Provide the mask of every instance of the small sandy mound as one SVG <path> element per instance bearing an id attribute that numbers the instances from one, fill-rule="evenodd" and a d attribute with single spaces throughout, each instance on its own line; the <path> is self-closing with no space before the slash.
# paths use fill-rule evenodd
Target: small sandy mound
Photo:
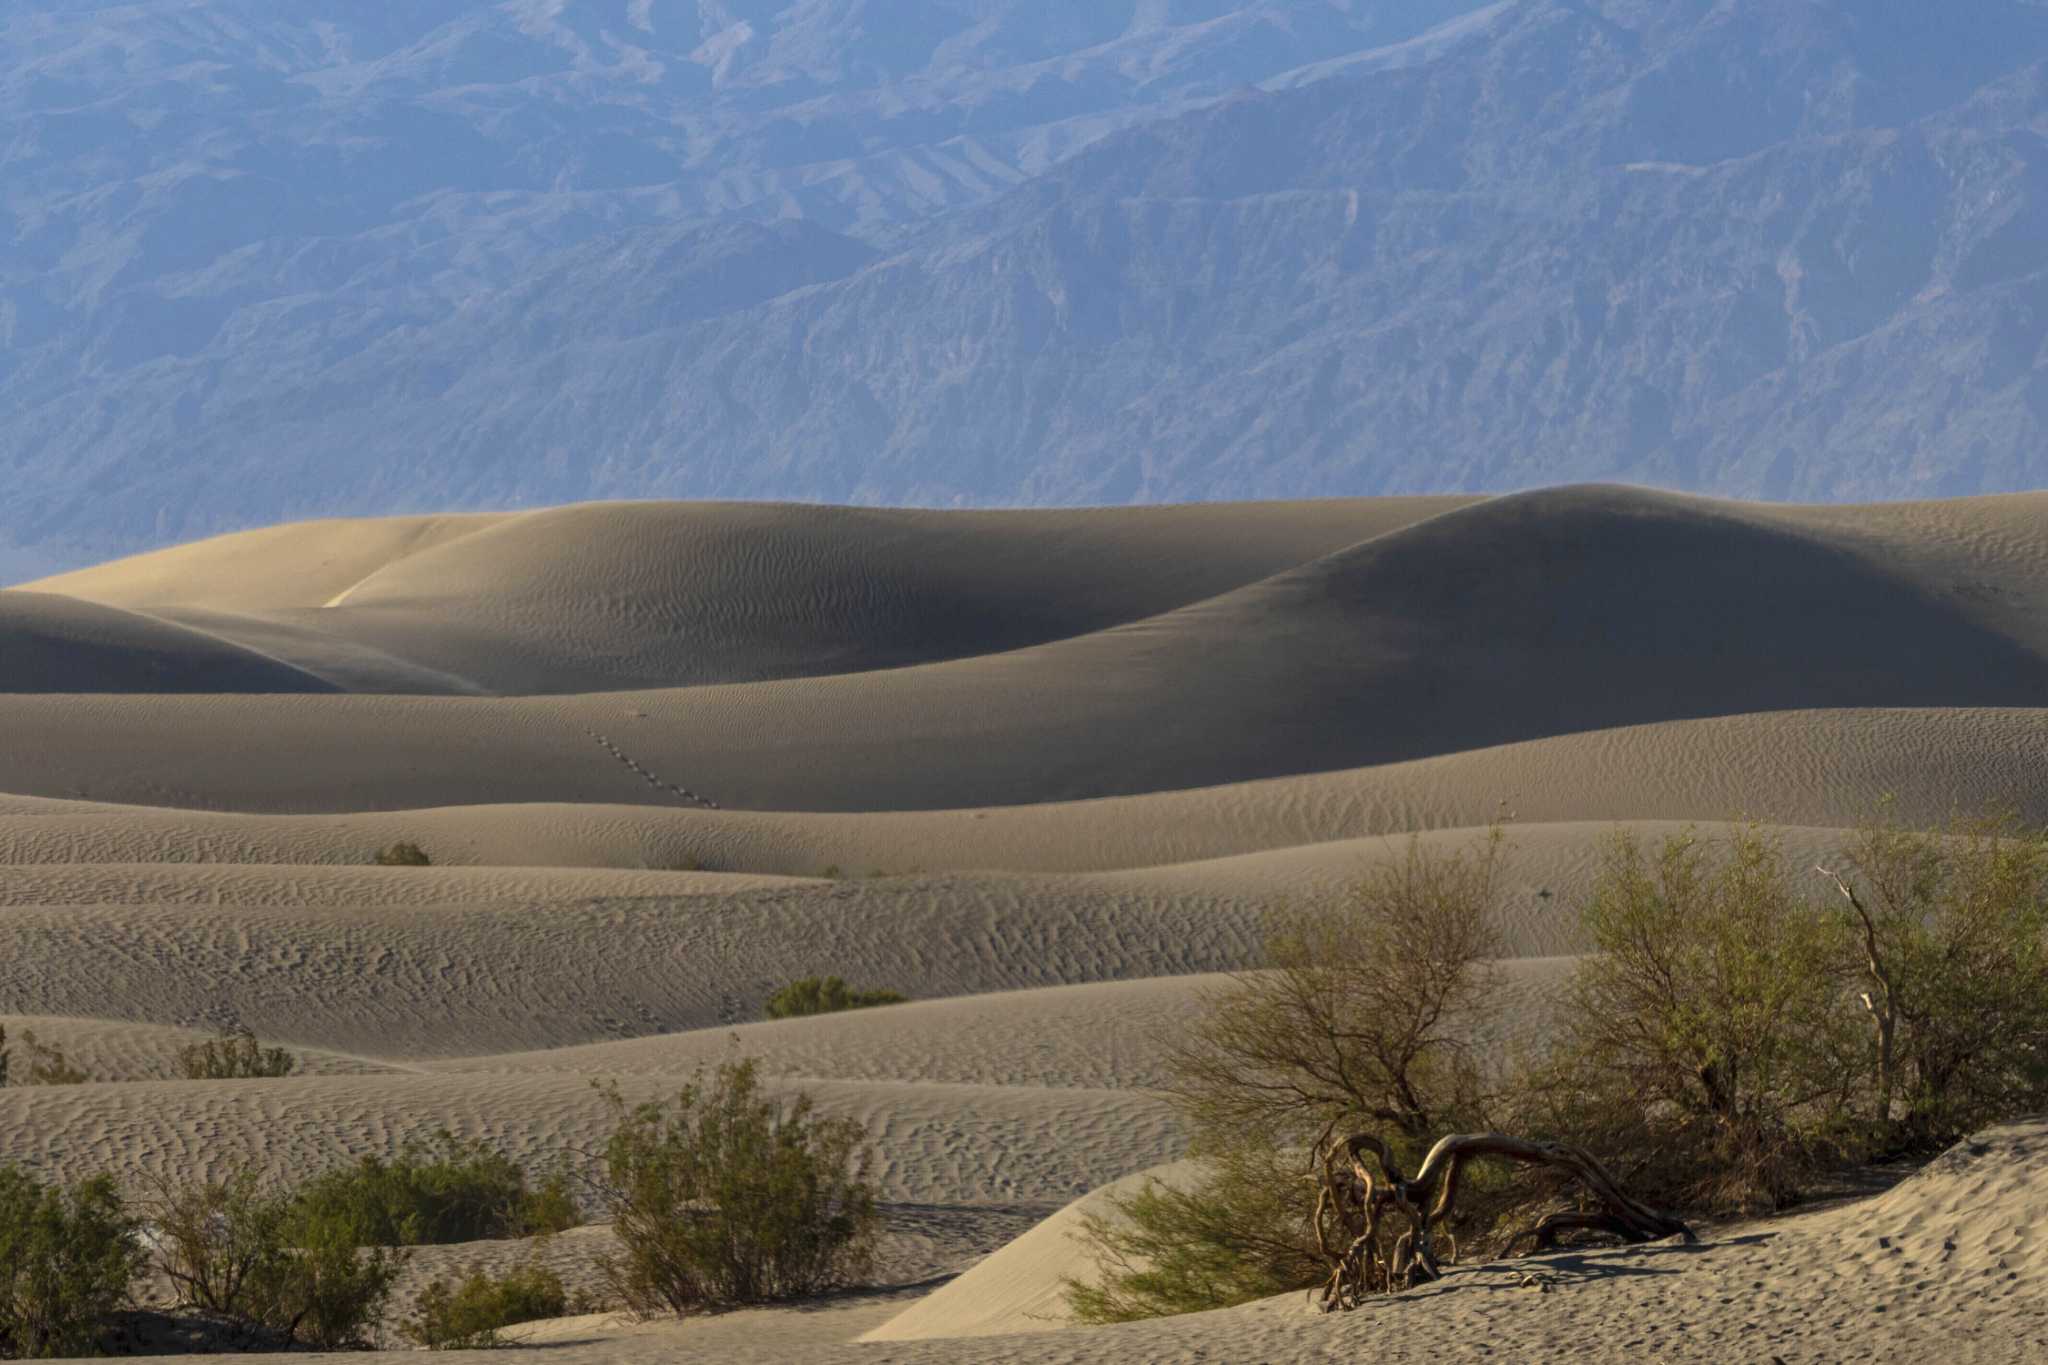
<path id="1" fill-rule="evenodd" d="M 1115 1199 L 1132 1195 L 1154 1179 L 1171 1185 L 1198 1173 L 1198 1164 L 1182 1161 L 1147 1169 L 1122 1178 L 1081 1197 L 882 1326 L 863 1334 L 860 1341 L 897 1341 L 994 1336 L 1051 1331 L 1072 1323 L 1064 1298 L 1067 1280 L 1091 1282 L 1095 1272 L 1086 1244 L 1078 1240 L 1087 1215 L 1109 1215 Z"/>

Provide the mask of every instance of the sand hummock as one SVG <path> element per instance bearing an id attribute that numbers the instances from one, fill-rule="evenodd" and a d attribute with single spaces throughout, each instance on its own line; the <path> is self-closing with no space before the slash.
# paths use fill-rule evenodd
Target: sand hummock
<path id="1" fill-rule="evenodd" d="M 1596 486 L 1510 495 L 1063 511 L 933 512 L 743 504 L 601 504 L 513 514 L 322 521 L 244 532 L 0 591 L 0 1025 L 61 1046 L 92 1083 L 0 1090 L 0 1155 L 56 1175 L 308 1170 L 445 1127 L 532 1160 L 593 1141 L 606 1117 L 592 1079 L 650 1098 L 737 1054 L 872 1132 L 888 1230 L 873 1291 L 676 1325 L 594 1316 L 519 1329 L 559 1358 L 868 1361 L 1218 1359 L 2048 1359 L 2048 1127 L 2019 1123 L 1982 1135 L 1887 1193 L 1710 1234 L 1703 1247 L 1576 1253 L 1481 1267 L 1340 1319 L 1312 1316 L 1297 1296 L 1196 1317 L 1097 1330 L 1067 1323 L 1057 1285 L 1088 1265 L 1069 1235 L 1077 1202 L 1181 1158 L 1183 1136 L 1158 1097 L 1162 1044 L 1231 973 L 1255 966 L 1269 908 L 1335 898 L 1413 836 L 1455 847 L 1507 815 L 1515 846 L 1500 914 L 1511 1040 L 1539 1039 L 1581 939 L 1573 907 L 1618 825 L 1654 834 L 1756 820 L 1815 862 L 1881 802 L 1923 824 L 1996 801 L 2048 822 L 2048 494 L 1831 509 L 1760 506 Z M 301 1073 L 263 1082 L 177 1080 L 176 1049 L 231 1023 L 300 1052 Z M 789 978 L 827 972 L 909 993 L 914 1004 L 819 1019 L 762 1022 L 764 998 Z M 594 1227 L 553 1242 L 432 1249 L 408 1275 L 542 1255 L 574 1281 L 609 1234 Z M 426 848 L 431 867 L 374 866 L 395 842 Z"/>

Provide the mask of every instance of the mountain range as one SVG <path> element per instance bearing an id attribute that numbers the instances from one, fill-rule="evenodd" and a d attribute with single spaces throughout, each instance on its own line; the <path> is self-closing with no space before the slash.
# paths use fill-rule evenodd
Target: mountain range
<path id="1" fill-rule="evenodd" d="M 10 228 L 0 290 L 0 579 L 281 518 L 647 496 L 989 506 L 1510 489 L 1598 479 L 1771 499 L 1877 499 L 2022 489 L 2048 480 L 2048 8 L 2021 0 L 1978 0 L 1964 11 L 1863 0 L 1037 0 L 695 0 L 574 0 L 351 6 L 323 16 L 248 0 L 29 0 L 0 22 L 0 160 Z"/>

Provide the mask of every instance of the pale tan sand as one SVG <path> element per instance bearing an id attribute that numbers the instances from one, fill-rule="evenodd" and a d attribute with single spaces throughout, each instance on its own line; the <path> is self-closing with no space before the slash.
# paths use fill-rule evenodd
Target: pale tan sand
<path id="1" fill-rule="evenodd" d="M 759 890 L 832 885 L 815 879 L 765 874 L 543 866 L 272 866 L 232 863 L 148 863 L 68 862 L 15 865 L 0 883 L 0 906 L 125 904 L 369 908 L 409 906 L 532 905 L 555 902 L 721 896 Z"/>
<path id="2" fill-rule="evenodd" d="M 1661 795 L 1595 756 L 1573 773 L 1577 744 L 1543 751 L 1457 756 L 1434 764 L 1133 798 L 1000 809 L 869 815 L 706 811 L 637 806 L 532 804 L 319 816 L 261 816 L 0 796 L 0 865 L 16 865 L 14 903 L 31 903 L 47 885 L 54 903 L 83 897 L 66 865 L 120 865 L 200 885 L 220 879 L 223 897 L 307 904 L 344 894 L 374 905 L 446 892 L 451 902 L 523 898 L 519 869 L 597 868 L 668 872 L 677 879 L 591 882 L 655 894 L 746 889 L 746 878 L 845 882 L 967 872 L 1092 874 L 1106 888 L 1228 891 L 1267 897 L 1326 893 L 1400 852 L 1412 831 L 1433 847 L 1446 850 L 1475 845 L 1490 817 L 1505 818 L 1515 852 L 1509 868 L 1527 891 L 1582 889 L 1592 852 L 1623 823 L 1657 837 L 1694 825 L 1713 838 L 1743 809 L 1717 782 L 1680 782 L 1689 773 L 1717 772 L 1729 755 L 1688 754 L 1669 734 L 1599 737 L 1610 748 L 1646 739 L 1647 759 L 1680 763 Z M 1855 756 L 1819 767 L 1812 791 L 1787 802 L 1811 823 L 1774 826 L 1803 856 L 1872 814 L 1886 792 L 1881 745 L 1889 728 L 1903 744 L 1949 727 L 1873 723 L 1868 766 Z M 1962 769 L 1972 757 L 1988 757 L 2003 727 L 1986 725 L 1982 743 L 1957 747 L 1953 787 L 1896 803 L 1935 822 L 1990 798 L 2000 775 L 2019 780 L 2028 752 L 1975 779 Z M 395 872 L 370 867 L 378 851 L 400 841 L 418 843 L 435 861 L 432 869 Z M 1660 816 L 1631 816 L 1619 808 L 1631 798 L 1663 807 Z M 1584 810 L 1589 818 L 1545 821 L 1542 815 Z M 271 872 L 233 872 L 237 865 L 275 865 Z M 281 884 L 274 898 L 260 892 L 266 877 Z M 1832 726 L 1832 738 L 1852 735 L 1854 723 Z M 1489 775 L 1486 759 L 1518 771 Z M 2026 716 L 2009 733 L 2024 742 Z M 1765 739 L 1796 737 L 1767 726 Z"/>
<path id="3" fill-rule="evenodd" d="M 1096 631 L 1211 597 L 1473 500 L 1465 496 L 1055 511 L 932 512 L 758 504 L 622 503 L 585 505 L 488 518 L 311 523 L 237 535 L 59 576 L 32 587 L 200 624 L 364 691 L 557 692 L 840 673 L 985 653 Z"/>
<path id="4" fill-rule="evenodd" d="M 743 1023 L 788 979 L 819 973 L 898 990 L 922 1001 L 912 1012 L 954 1010 L 940 1036 L 976 1029 L 1046 1040 L 1071 1027 L 1085 1037 L 1119 1011 L 1148 1016 L 1177 986 L 1133 981 L 1256 966 L 1266 914 L 1277 905 L 1341 904 L 1366 868 L 1402 854 L 1404 840 L 1373 839 L 1183 867 L 1060 876 L 993 872 L 819 882 L 708 874 L 516 869 L 59 864 L 12 867 L 0 885 L 13 950 L 0 964 L 0 990 L 21 1009 L 56 1015 L 105 1014 L 185 1024 L 236 1022 L 291 1043 L 386 1057 L 463 1057 Z M 1551 959 L 1582 947 L 1576 910 L 1611 828 L 1588 825 L 1518 829 L 1501 906 L 1502 951 L 1518 958 Z M 1076 994 L 1039 1000 L 1014 1027 L 953 998 L 1026 987 L 1122 981 L 1130 998 Z M 896 1061 L 915 1040 L 872 1035 L 886 1025 L 866 1017 L 838 1028 L 873 1041 L 874 1076 L 940 1076 Z M 1796 867 L 1830 859 L 1839 831 L 1778 830 Z M 1470 849 L 1478 831 L 1443 831 L 1427 838 L 1438 849 Z M 1061 1068 L 1116 1064 L 1108 1053 L 1091 1063 L 1070 1055 Z M 774 1038 L 820 1037 L 771 1025 Z M 1699 838 L 1724 839 L 1724 827 L 1700 826 Z M 1685 827 L 1646 826 L 1648 838 Z"/>
<path id="5" fill-rule="evenodd" d="M 0 1018 L 16 1061 L 15 1083 L 25 1083 L 31 1055 L 30 1040 L 60 1050 L 66 1063 L 83 1072 L 94 1082 L 178 1079 L 181 1075 L 177 1060 L 181 1048 L 215 1039 L 218 1029 L 194 1029 L 100 1018 L 6 1015 Z M 369 1058 L 302 1047 L 295 1050 L 297 1075 L 356 1075 L 405 1069 Z"/>
<path id="6" fill-rule="evenodd" d="M 336 690 L 323 678 L 244 645 L 152 617 L 49 593 L 0 591 L 0 686 L 11 692 L 38 693 L 117 692 L 135 693 L 260 692 L 287 694 Z"/>
<path id="7" fill-rule="evenodd" d="M 798 1314 L 760 1313 L 618 1330 L 601 1318 L 535 1331 L 555 1360 L 606 1363 L 672 1359 L 701 1343 L 723 1361 L 762 1362 L 800 1358 L 824 1365 L 922 1365 L 926 1362 L 1022 1362 L 1033 1365 L 1185 1360 L 1281 1362 L 1369 1359 L 1403 1365 L 1476 1360 L 1658 1362 L 1940 1360 L 1973 1365 L 2024 1365 L 2048 1353 L 2048 1248 L 2042 1234 L 2048 1203 L 2048 1121 L 1999 1128 L 1883 1196 L 1761 1223 L 1712 1228 L 1697 1248 L 1662 1242 L 1639 1248 L 1564 1253 L 1456 1268 L 1443 1282 L 1344 1315 L 1316 1316 L 1298 1294 L 1233 1309 L 1108 1328 L 1047 1330 L 1026 1335 L 857 1342 L 879 1313 L 848 1311 L 826 1325 Z"/>
<path id="8" fill-rule="evenodd" d="M 0 1091 L 0 1154 L 56 1175 L 218 1172 L 237 1162 L 295 1175 L 446 1127 L 537 1162 L 601 1136 L 608 1115 L 590 1081 L 615 1077 L 631 1099 L 671 1093 L 700 1067 L 743 1053 L 872 1134 L 889 1223 L 881 1291 L 679 1325 L 586 1318 L 521 1329 L 562 1360 L 1236 1360 L 2029 1358 L 2048 1353 L 2048 1130 L 2017 1125 L 1971 1158 L 1870 1203 L 1711 1233 L 1705 1249 L 1586 1253 L 1462 1270 L 1443 1285 L 1336 1320 L 1305 1315 L 1299 1298 L 1127 1329 L 1056 1328 L 1058 1278 L 1085 1271 L 1069 1201 L 1182 1154 L 1180 1133 L 1159 1098 L 1164 1048 L 1230 971 L 1254 965 L 1271 907 L 1334 901 L 1417 830 L 1434 849 L 1466 846 L 1500 812 L 1516 817 L 1501 916 L 1507 1008 L 1488 1034 L 1511 1046 L 1540 1038 L 1580 937 L 1575 911 L 1614 825 L 1725 839 L 1730 818 L 1767 820 L 1798 866 L 1825 859 L 1882 797 L 1920 824 L 1999 800 L 2048 823 L 2048 496 L 1859 508 L 1764 508 L 1606 488 L 1496 498 L 974 515 L 691 505 L 600 506 L 501 516 L 308 523 L 158 553 L 0 596 L 0 620 L 28 624 L 0 656 L 0 688 L 37 676 L 71 691 L 0 698 L 0 1022 L 52 1039 L 105 1083 Z M 230 1023 L 301 1050 L 307 1073 L 274 1082 L 166 1080 L 176 1047 Z M 769 991 L 811 972 L 908 991 L 917 1003 L 820 1019 L 760 1022 Z M 407 1295 L 432 1274 L 538 1256 L 586 1277 L 601 1227 L 553 1242 L 432 1249 L 408 1272 Z M 420 842 L 432 868 L 369 867 L 378 848 Z M 371 695 L 282 695 L 284 679 Z M 923 1299 L 917 1287 L 1013 1246 Z M 182 677 L 218 694 L 161 696 Z M 1552 1292 L 1513 1287 L 1534 1267 Z"/>
<path id="9" fill-rule="evenodd" d="M 216 1082 L 154 1081 L 7 1088 L 0 1094 L 0 1161 L 18 1161 L 67 1179 L 106 1169 L 132 1173 L 215 1173 L 247 1164 L 273 1177 L 295 1176 L 365 1154 L 389 1154 L 410 1137 L 446 1128 L 460 1136 L 484 1138 L 520 1160 L 543 1164 L 570 1147 L 590 1148 L 610 1126 L 609 1111 L 587 1075 L 536 1072 L 516 1075 L 414 1074 L 317 1076 Z M 1030 1203 L 1056 1206 L 1122 1174 L 1178 1156 L 1181 1136 L 1171 1115 L 1155 1097 L 1141 1092 L 1055 1087 L 945 1085 L 926 1083 L 808 1080 L 800 1087 L 815 1097 L 822 1112 L 849 1116 L 867 1126 L 873 1141 L 872 1174 L 884 1199 L 937 1205 Z M 673 1094 L 689 1075 L 637 1075 L 620 1078 L 623 1094 L 633 1102 Z"/>
<path id="10" fill-rule="evenodd" d="M 1037 1226 L 1044 1210 L 1036 1205 L 928 1205 L 885 1202 L 879 1206 L 883 1225 L 874 1250 L 872 1288 L 810 1304 L 794 1312 L 786 1308 L 731 1315 L 723 1323 L 733 1333 L 750 1321 L 756 1334 L 766 1327 L 783 1340 L 792 1319 L 832 1318 L 832 1325 L 814 1324 L 821 1342 L 845 1341 L 853 1330 L 844 1314 L 859 1313 L 863 1322 L 881 1323 L 922 1300 L 932 1290 Z M 544 1238 L 422 1247 L 411 1250 L 394 1295 L 393 1322 L 407 1318 L 420 1291 L 434 1279 L 455 1280 L 474 1272 L 497 1275 L 534 1264 L 556 1273 L 572 1297 L 580 1291 L 601 1298 L 605 1289 L 598 1260 L 619 1250 L 607 1224 L 593 1224 Z M 617 1335 L 644 1328 L 629 1314 L 613 1311 L 555 1320 L 505 1333 L 513 1341 L 557 1341 L 594 1333 Z"/>
<path id="11" fill-rule="evenodd" d="M 270 608 L 320 607 L 368 576 L 419 552 L 475 533 L 505 520 L 505 514 L 323 519 L 253 529 L 126 558 L 24 584 L 24 588 L 137 609 L 185 606 L 257 611 Z"/>
<path id="12" fill-rule="evenodd" d="M 897 1080 L 950 1084 L 1127 1090 L 1157 1088 L 1168 1081 L 1166 1050 L 1217 993 L 1231 989 L 1239 974 L 1218 973 L 1121 981 L 983 994 L 864 1010 L 834 1018 L 767 1021 L 568 1048 L 422 1062 L 422 1070 L 463 1072 L 559 1072 L 613 1076 L 680 1073 L 736 1055 L 756 1057 L 769 1072 L 800 1079 Z M 1498 962 L 1500 1018 L 1484 1028 L 1489 1037 L 1511 1044 L 1546 1032 L 1556 992 L 1578 958 L 1527 958 Z"/>
<path id="13" fill-rule="evenodd" d="M 969 799 L 988 791 L 968 735 L 940 754 L 911 745 L 904 757 L 870 769 L 825 750 L 742 756 L 714 748 L 718 735 L 683 736 L 649 711 L 715 688 L 594 699 L 474 701 L 356 697 L 0 697 L 0 782 L 19 796 L 278 814 L 409 810 L 458 805 L 638 805 L 687 810 L 670 782 L 732 805 L 786 811 L 872 811 L 839 828 L 889 830 L 886 813 L 951 809 L 962 840 L 978 839 L 970 823 L 997 810 Z M 1053 821 L 1094 866 L 1173 862 L 1362 834 L 1481 825 L 1505 808 L 1527 823 L 1748 816 L 1789 824 L 1852 824 L 1888 793 L 1900 797 L 1902 818 L 1940 821 L 1956 807 L 2006 801 L 2034 820 L 2048 814 L 2048 709 L 1933 708 L 1769 713 L 1604 730 L 1292 779 L 1207 786 L 1174 780 L 1129 806 L 1030 799 L 1055 809 L 1006 814 L 1011 831 Z M 1146 833 L 1148 852 L 1130 857 L 1122 811 L 1168 822 Z M 632 766 L 595 742 L 578 718 L 610 725 Z M 706 866 L 735 866 L 707 843 Z M 703 830 L 762 827 L 721 819 Z M 780 748 L 770 730 L 755 742 Z M 973 865 L 1009 864 L 995 855 Z"/>
<path id="14" fill-rule="evenodd" d="M 2005 503 L 1984 504 L 1971 535 L 1931 536 L 1925 553 L 1890 553 L 1904 532 L 1879 517 L 1862 534 L 1843 532 L 1840 518 L 1595 487 L 1513 495 L 1448 510 L 1203 601 L 1031 646 L 877 671 L 557 699 L 12 697 L 0 704 L 8 728 L 45 737 L 37 752 L 0 755 L 0 788 L 34 794 L 273 811 L 540 800 L 675 802 L 677 786 L 732 808 L 866 811 L 1029 803 L 1194 787 L 1411 760 L 1555 736 L 1745 713 L 2036 706 L 2048 691 L 2048 662 L 2038 628 L 2048 587 L 2016 596 L 2040 547 Z M 591 622 L 593 652 L 629 651 L 650 638 L 686 652 L 720 648 L 718 628 L 690 642 L 658 622 L 541 592 L 537 600 L 565 632 Z M 498 626 L 450 624 L 493 658 L 523 657 Z M 267 769 L 236 739 L 254 726 L 299 766 Z M 756 590 L 763 602 L 803 599 L 769 564 Z M 95 744 L 124 753 L 122 770 L 96 774 Z M 969 651 L 989 640 L 931 627 Z M 447 547 L 451 555 L 516 522 Z"/>
<path id="15" fill-rule="evenodd" d="M 1074 1324 L 1066 1297 L 1068 1282 L 1099 1283 L 1084 1245 L 1077 1245 L 1089 1216 L 1113 1218 L 1117 1200 L 1131 1197 L 1154 1181 L 1170 1187 L 1186 1185 L 1200 1179 L 1201 1163 L 1182 1160 L 1136 1172 L 1086 1194 L 860 1338 L 862 1342 L 969 1338 L 1054 1331 Z"/>

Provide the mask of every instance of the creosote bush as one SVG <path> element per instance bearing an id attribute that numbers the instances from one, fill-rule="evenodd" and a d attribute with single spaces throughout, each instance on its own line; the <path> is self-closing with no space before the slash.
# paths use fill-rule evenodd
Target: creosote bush
<path id="1" fill-rule="evenodd" d="M 1482 1070 L 1475 1043 L 1496 978 L 1491 962 L 1499 950 L 1492 922 L 1507 840 L 1497 827 L 1471 848 L 1444 854 L 1412 838 L 1399 859 L 1370 872 L 1343 904 L 1277 911 L 1266 926 L 1267 969 L 1238 975 L 1208 999 L 1201 1017 L 1181 1036 L 1168 1039 L 1169 1093 L 1191 1130 L 1191 1154 L 1203 1160 L 1203 1176 L 1180 1188 L 1153 1182 L 1083 1224 L 1098 1261 L 1095 1281 L 1068 1281 L 1068 1304 L 1082 1322 L 1110 1322 L 1225 1306 L 1312 1283 L 1325 1273 L 1307 1225 L 1303 1154 L 1323 1131 L 1346 1124 L 1388 1129 L 1408 1149 L 1418 1149 L 1439 1130 L 1477 1121 L 1483 1109 Z M 1488 1203 L 1472 1197 L 1472 1216 L 1483 1216 Z"/>
<path id="2" fill-rule="evenodd" d="M 422 867 L 431 865 L 432 861 L 428 854 L 417 843 L 401 841 L 388 846 L 378 851 L 374 860 L 376 865 L 389 866 Z"/>
<path id="3" fill-rule="evenodd" d="M 193 1080 L 276 1078 L 291 1074 L 296 1069 L 297 1058 L 282 1047 L 263 1047 L 252 1033 L 245 1029 L 223 1030 L 216 1038 L 192 1044 L 180 1049 L 176 1060 L 182 1078 Z"/>
<path id="4" fill-rule="evenodd" d="M 765 1009 L 770 1020 L 801 1017 L 902 1003 L 907 1002 L 907 997 L 895 991 L 884 989 L 857 990 L 850 988 L 843 979 L 836 976 L 810 977 L 788 983 L 769 997 Z"/>
<path id="5" fill-rule="evenodd" d="M 1846 872 L 1818 871 L 1842 896 L 1851 994 L 1856 995 L 1873 1074 L 1860 1114 L 1878 1142 L 1904 1151 L 1933 1152 L 1988 1124 L 2048 1106 L 2048 837 L 2026 834 L 2006 815 L 1955 822 L 1942 834 L 1904 829 L 1887 818 L 1870 822 L 1847 851 Z"/>
<path id="6" fill-rule="evenodd" d="M 604 1198 L 620 1250 L 600 1264 L 614 1298 L 636 1312 L 681 1314 L 809 1294 L 853 1282 L 867 1270 L 878 1220 L 872 1190 L 863 1177 L 864 1129 L 852 1120 L 819 1117 L 808 1095 L 779 1099 L 762 1094 L 754 1061 L 728 1063 L 684 1088 L 674 1103 L 627 1106 L 615 1088 L 606 1092 L 618 1122 L 603 1152 Z"/>
<path id="7" fill-rule="evenodd" d="M 521 1323 L 562 1316 L 569 1311 L 569 1298 L 559 1277 L 543 1267 L 527 1264 L 495 1278 L 477 1269 L 455 1284 L 437 1278 L 422 1291 L 413 1314 L 400 1329 L 409 1340 L 432 1349 L 479 1349 L 504 1345 L 499 1329 Z"/>
<path id="8" fill-rule="evenodd" d="M 1069 1302 L 1083 1320 L 1106 1321 L 1221 1306 L 1325 1278 L 1307 1233 L 1315 1192 L 1301 1177 L 1304 1154 L 1350 1132 L 1382 1139 L 1411 1172 L 1427 1142 L 1461 1131 L 1496 1130 L 1577 1149 L 1610 1169 L 1631 1197 L 1674 1212 L 1768 1211 L 1793 1201 L 1822 1168 L 1904 1152 L 1932 1152 L 1981 1127 L 2048 1109 L 2048 839 L 1991 817 L 1924 833 L 1873 820 L 1828 867 L 1797 866 L 1767 832 L 1748 826 L 1712 843 L 1689 832 L 1648 845 L 1624 832 L 1609 844 L 1581 913 L 1592 947 L 1556 1000 L 1556 1036 L 1532 1057 L 1509 1058 L 1487 1044 L 1488 1020 L 1502 1006 L 1488 961 L 1501 836 L 1454 857 L 1411 845 L 1406 859 L 1374 875 L 1350 907 L 1277 916 L 1268 936 L 1268 969 L 1239 977 L 1170 1048 L 1172 1094 L 1207 1174 L 1181 1189 L 1154 1184 L 1086 1224 L 1101 1272 L 1096 1283 L 1069 1283 Z M 1480 1253 L 1516 1243 L 1516 1231 L 1567 1205 L 1555 1172 L 1515 1177 L 1485 1165 L 1465 1173 L 1452 1234 Z M 1589 1236 L 1577 1213 L 1558 1225 Z"/>
<path id="9" fill-rule="evenodd" d="M 42 1042 L 33 1030 L 24 1029 L 21 1036 L 26 1067 L 15 1075 L 17 1083 L 34 1086 L 54 1086 L 83 1084 L 92 1079 L 85 1071 L 71 1063 L 60 1046 Z"/>
<path id="10" fill-rule="evenodd" d="M 1093 1247 L 1098 1269 L 1094 1279 L 1067 1281 L 1066 1300 L 1078 1321 L 1103 1324 L 1226 1307 L 1310 1285 L 1325 1273 L 1304 1231 L 1299 1155 L 1246 1142 L 1211 1154 L 1190 1186 L 1149 1179 L 1131 1195 L 1110 1198 L 1108 1212 L 1083 1214 L 1080 1237 Z"/>
<path id="11" fill-rule="evenodd" d="M 330 1350 L 365 1344 L 379 1322 L 403 1262 L 401 1254 L 367 1243 L 357 1227 L 332 1211 L 310 1206 L 293 1191 L 265 1191 L 252 1172 L 240 1171 L 216 1181 L 159 1182 L 151 1212 L 155 1270 L 175 1287 L 180 1307 L 204 1311 L 266 1335 L 283 1348 L 299 1342 Z"/>
<path id="12" fill-rule="evenodd" d="M 522 1237 L 560 1231 L 580 1221 L 565 1175 L 555 1171 L 534 1186 L 520 1165 L 478 1141 L 465 1142 L 444 1131 L 430 1139 L 409 1141 L 394 1158 L 362 1157 L 357 1163 L 313 1177 L 297 1195 L 308 1214 L 352 1231 L 364 1244 L 407 1246 Z"/>
<path id="13" fill-rule="evenodd" d="M 19 1357 L 75 1356 L 95 1353 L 110 1316 L 126 1301 L 130 1283 L 144 1262 L 135 1220 L 125 1211 L 119 1190 L 109 1177 L 96 1177 L 67 1188 L 47 1185 L 15 1166 L 0 1166 L 0 1355 Z"/>
<path id="14" fill-rule="evenodd" d="M 1706 1210 L 1763 1210 L 1788 1204 L 1815 1164 L 1839 1157 L 1829 1140 L 1833 1119 L 1843 1113 L 1859 1072 L 1840 974 L 1843 940 L 1840 918 L 1822 909 L 1774 841 L 1755 828 L 1743 828 L 1715 855 L 1693 834 L 1672 836 L 1650 851 L 1625 832 L 1610 842 L 1584 920 L 1595 951 L 1581 960 L 1568 992 L 1562 1038 L 1538 1092 L 1563 1097 L 1585 1116 L 1607 1116 L 1606 1130 L 1577 1134 L 1598 1155 L 1649 1163 L 1636 1178 L 1653 1199 Z M 1554 1126 L 1586 1122 L 1553 1110 Z"/>

